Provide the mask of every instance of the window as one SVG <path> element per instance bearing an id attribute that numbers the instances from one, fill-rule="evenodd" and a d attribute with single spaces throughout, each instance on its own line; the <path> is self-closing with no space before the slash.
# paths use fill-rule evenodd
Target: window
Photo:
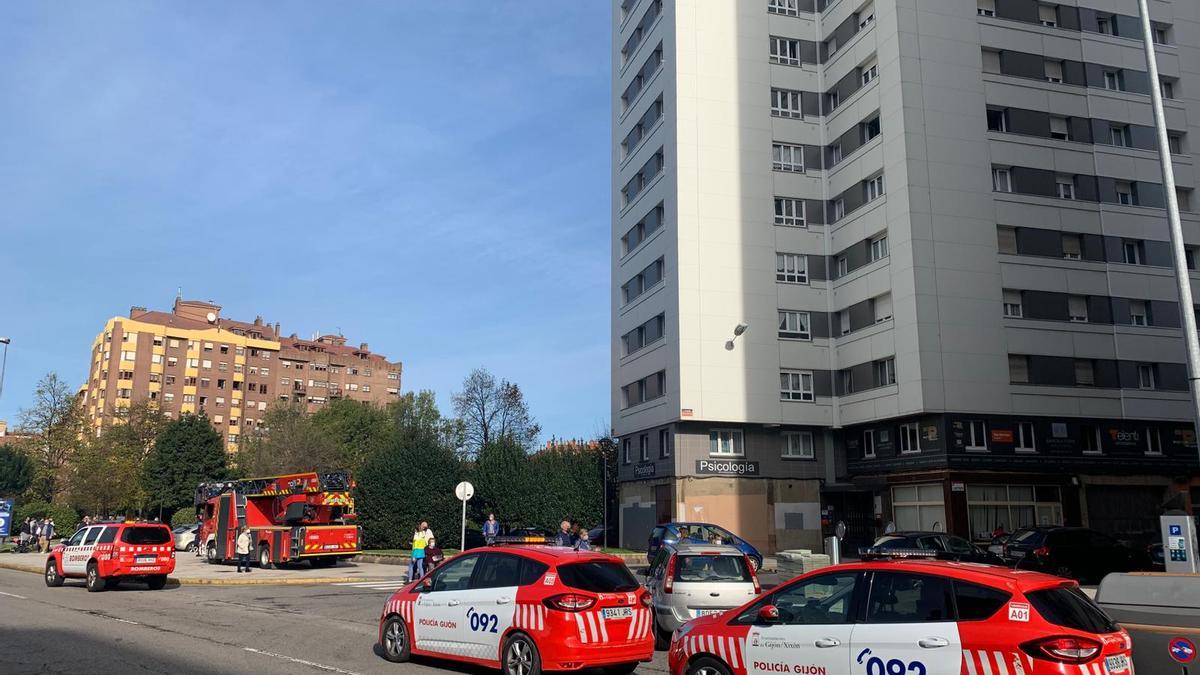
<path id="1" fill-rule="evenodd" d="M 1010 382 L 1018 384 L 1029 383 L 1029 378 L 1028 357 L 1023 355 L 1009 355 L 1009 364 Z"/>
<path id="2" fill-rule="evenodd" d="M 894 357 L 874 362 L 874 373 L 877 386 L 886 386 L 895 384 L 896 380 L 895 365 Z"/>
<path id="3" fill-rule="evenodd" d="M 1183 151 L 1182 146 L 1182 135 L 1178 134 L 1168 134 L 1168 143 L 1169 151 L 1173 154 L 1182 154 Z"/>
<path id="4" fill-rule="evenodd" d="M 1032 422 L 1019 422 L 1017 425 L 1016 443 L 1015 448 L 1017 452 L 1032 452 L 1036 451 L 1036 447 L 1034 435 L 1034 427 Z"/>
<path id="5" fill-rule="evenodd" d="M 1075 384 L 1079 386 L 1095 386 L 1094 366 L 1093 361 L 1086 359 L 1076 359 L 1074 363 L 1075 380 Z"/>
<path id="6" fill-rule="evenodd" d="M 893 315 L 893 307 L 891 293 L 886 293 L 871 300 L 874 315 L 875 323 L 881 323 L 892 319 Z"/>
<path id="7" fill-rule="evenodd" d="M 204 369 L 210 369 L 212 368 L 212 364 L 211 360 L 203 360 L 201 364 Z"/>
<path id="8" fill-rule="evenodd" d="M 899 447 L 902 454 L 920 452 L 919 437 L 919 431 L 917 423 L 907 423 L 899 425 Z"/>
<path id="9" fill-rule="evenodd" d="M 860 30 L 864 30 L 874 22 L 873 6 L 869 6 L 858 14 L 858 25 Z"/>
<path id="10" fill-rule="evenodd" d="M 622 341 L 624 348 L 624 355 L 630 355 L 659 340 L 664 336 L 665 322 L 665 314 L 660 314 L 622 336 Z"/>
<path id="11" fill-rule="evenodd" d="M 804 200 L 796 198 L 782 197 L 774 197 L 774 225 L 801 227 L 806 227 L 806 210 Z"/>
<path id="12" fill-rule="evenodd" d="M 622 95 L 622 112 L 627 111 L 632 104 L 636 101 L 646 84 L 662 67 L 664 53 L 661 41 L 631 81 Z"/>
<path id="13" fill-rule="evenodd" d="M 188 358 L 186 364 L 187 368 L 199 368 L 199 359 L 193 358 Z"/>
<path id="14" fill-rule="evenodd" d="M 1102 447 L 1100 439 L 1100 430 L 1097 425 L 1080 425 L 1080 438 L 1082 446 L 1082 450 L 1084 454 L 1098 454 L 1102 453 Z"/>
<path id="15" fill-rule="evenodd" d="M 843 255 L 837 257 L 836 264 L 836 274 L 839 278 L 848 274 L 848 258 Z"/>
<path id="16" fill-rule="evenodd" d="M 1015 227 L 999 226 L 997 227 L 998 247 L 999 253 L 1010 254 L 1017 254 L 1018 250 Z"/>
<path id="17" fill-rule="evenodd" d="M 888 255 L 888 239 L 886 235 L 882 235 L 871 240 L 870 243 L 869 254 L 871 262 L 880 260 Z"/>
<path id="18" fill-rule="evenodd" d="M 1049 27 L 1057 27 L 1058 23 L 1057 12 L 1057 7 L 1052 5 L 1041 5 L 1038 7 L 1039 21 L 1042 26 Z"/>
<path id="19" fill-rule="evenodd" d="M 469 590 L 472 575 L 478 563 L 483 556 L 479 555 L 472 555 L 463 557 L 458 557 L 448 562 L 432 574 L 429 592 L 462 591 Z"/>
<path id="20" fill-rule="evenodd" d="M 800 52 L 800 41 L 796 39 L 791 39 L 782 37 L 770 36 L 770 61 L 773 63 L 796 66 L 800 65 L 799 50 Z"/>
<path id="21" fill-rule="evenodd" d="M 832 167 L 840 163 L 843 159 L 841 143 L 835 143 L 830 146 L 830 163 Z"/>
<path id="22" fill-rule="evenodd" d="M 1081 239 L 1079 234 L 1063 233 L 1061 238 L 1064 259 L 1081 260 Z"/>
<path id="23" fill-rule="evenodd" d="M 782 371 L 780 375 L 781 389 L 781 399 L 813 402 L 815 398 L 813 386 L 814 378 L 813 373 L 809 371 Z"/>
<path id="24" fill-rule="evenodd" d="M 1155 44 L 1164 45 L 1169 44 L 1168 37 L 1168 27 L 1161 25 L 1155 25 L 1152 29 L 1153 40 Z"/>
<path id="25" fill-rule="evenodd" d="M 804 154 L 802 146 L 782 143 L 773 143 L 772 147 L 773 157 L 773 169 L 779 171 L 800 172 L 804 172 Z"/>
<path id="26" fill-rule="evenodd" d="M 854 594 L 859 582 L 859 574 L 855 572 L 838 572 L 818 576 L 787 585 L 773 592 L 752 605 L 733 620 L 735 625 L 755 625 L 758 621 L 758 613 L 762 607 L 773 604 L 779 611 L 778 625 L 836 625 L 849 623 L 852 619 Z"/>
<path id="27" fill-rule="evenodd" d="M 1000 55 L 998 50 L 982 49 L 982 69 L 984 73 L 997 74 L 1001 74 Z"/>
<path id="28" fill-rule="evenodd" d="M 828 110 L 831 112 L 840 106 L 840 92 L 836 89 L 830 92 L 826 95 L 826 99 L 828 106 Z"/>
<path id="29" fill-rule="evenodd" d="M 1127 240 L 1122 241 L 1122 261 L 1126 264 L 1142 264 L 1141 243 L 1137 241 Z"/>
<path id="30" fill-rule="evenodd" d="M 838 393 L 841 395 L 846 395 L 854 392 L 853 371 L 848 369 L 837 372 L 839 388 Z"/>
<path id="31" fill-rule="evenodd" d="M 865 86 L 874 80 L 878 78 L 878 63 L 871 63 L 871 64 L 864 66 L 860 69 L 861 86 Z"/>
<path id="32" fill-rule="evenodd" d="M 734 456 L 739 457 L 744 455 L 743 438 L 743 432 L 739 430 L 719 430 L 710 430 L 710 455 L 715 456 Z"/>
<path id="33" fill-rule="evenodd" d="M 1049 117 L 1050 137 L 1059 140 L 1071 140 L 1071 138 L 1068 121 L 1067 117 L 1055 116 Z"/>
<path id="34" fill-rule="evenodd" d="M 840 334 L 844 336 L 851 332 L 850 314 L 849 310 L 844 310 L 838 313 L 839 320 Z"/>
<path id="35" fill-rule="evenodd" d="M 807 270 L 807 256 L 801 254 L 777 253 L 777 261 L 776 280 L 780 282 L 804 284 L 808 283 Z"/>
<path id="36" fill-rule="evenodd" d="M 122 351 L 120 357 L 122 361 L 136 361 L 136 352 L 132 351 Z"/>
<path id="37" fill-rule="evenodd" d="M 628 304 L 648 290 L 662 281 L 664 273 L 664 258 L 660 258 L 644 269 L 632 279 L 621 287 L 624 304 Z"/>
<path id="38" fill-rule="evenodd" d="M 641 193 L 662 171 L 664 167 L 664 153 L 661 147 L 641 168 L 637 173 L 633 175 L 622 189 L 622 207 L 629 206 Z"/>
<path id="39" fill-rule="evenodd" d="M 1107 70 L 1103 72 L 1103 78 L 1104 88 L 1110 90 L 1121 90 L 1120 81 L 1120 75 L 1119 71 Z"/>
<path id="40" fill-rule="evenodd" d="M 1069 320 L 1073 322 L 1088 322 L 1088 305 L 1087 298 L 1083 296 L 1070 295 L 1068 298 L 1068 310 Z"/>
<path id="41" fill-rule="evenodd" d="M 952 593 L 952 582 L 944 577 L 894 572 L 875 572 L 867 605 L 866 623 L 871 624 L 950 622 L 955 620 Z"/>
<path id="42" fill-rule="evenodd" d="M 807 340 L 811 340 L 810 314 L 806 312 L 779 310 L 778 314 L 779 322 L 779 330 L 778 334 L 780 338 Z"/>
<path id="43" fill-rule="evenodd" d="M 671 454 L 671 449 L 670 445 L 671 439 L 670 429 L 661 429 L 659 432 L 659 458 L 668 458 Z"/>
<path id="44" fill-rule="evenodd" d="M 1060 176 L 1056 176 L 1056 186 L 1058 198 L 1075 200 L 1075 191 L 1074 178 L 1070 176 Z"/>
<path id="45" fill-rule="evenodd" d="M 845 203 L 844 199 L 838 199 L 834 201 L 833 210 L 833 219 L 835 222 L 845 217 Z"/>
<path id="46" fill-rule="evenodd" d="M 1009 592 L 994 588 L 975 584 L 955 579 L 954 584 L 955 596 L 959 622 L 970 621 L 982 621 L 990 618 L 1005 605 L 1012 596 Z M 958 539 L 953 537 L 947 537 L 951 542 L 951 547 L 955 546 L 953 540 Z M 964 540 L 963 545 L 970 547 Z"/>
<path id="47" fill-rule="evenodd" d="M 977 12 L 979 16 L 991 17 L 995 17 L 995 0 L 977 0 Z"/>
<path id="48" fill-rule="evenodd" d="M 471 579 L 470 588 L 474 589 L 518 587 L 534 583 L 547 571 L 548 566 L 534 560 L 514 555 L 490 552 L 482 555 L 476 570 Z"/>
<path id="49" fill-rule="evenodd" d="M 836 35 L 830 38 L 826 43 L 827 52 L 827 56 L 831 56 L 836 53 L 839 47 L 838 41 Z"/>
<path id="50" fill-rule="evenodd" d="M 1063 65 L 1061 61 L 1051 60 L 1044 61 L 1044 76 L 1046 81 L 1053 83 L 1061 83 L 1063 80 Z"/>
<path id="51" fill-rule="evenodd" d="M 790 118 L 802 118 L 801 92 L 776 88 L 771 88 L 771 113 L 773 116 Z"/>
<path id="52" fill-rule="evenodd" d="M 1130 323 L 1134 326 L 1145 326 L 1149 325 L 1148 309 L 1146 301 L 1136 300 L 1130 300 Z"/>
<path id="53" fill-rule="evenodd" d="M 640 461 L 645 462 L 649 460 L 649 434 L 641 434 L 639 437 L 639 451 Z"/>
<path id="54" fill-rule="evenodd" d="M 1113 27 L 1114 23 L 1110 17 L 1097 17 L 1097 33 L 1112 35 L 1114 34 Z"/>
<path id="55" fill-rule="evenodd" d="M 874 430 L 868 429 L 863 432 L 863 458 L 873 458 L 876 456 L 875 447 L 875 434 Z"/>
<path id="56" fill-rule="evenodd" d="M 1008 132 L 1008 112 L 1004 109 L 995 109 L 989 108 L 986 114 L 988 127 L 989 131 Z"/>
<path id="57" fill-rule="evenodd" d="M 1125 181 L 1116 181 L 1115 188 L 1117 199 L 1117 203 L 1124 205 L 1134 205 L 1132 183 Z"/>
<path id="58" fill-rule="evenodd" d="M 1160 82 L 1160 91 L 1162 99 L 1174 99 L 1174 82 L 1163 78 Z"/>
<path id="59" fill-rule="evenodd" d="M 622 255 L 627 254 L 638 246 L 652 234 L 661 228 L 665 219 L 665 213 L 664 204 L 661 202 L 655 206 L 623 236 L 621 242 Z"/>
<path id="60" fill-rule="evenodd" d="M 1003 294 L 1003 316 L 1011 318 L 1022 318 L 1023 314 L 1022 300 L 1021 291 L 1004 289 Z"/>
<path id="61" fill-rule="evenodd" d="M 1162 455 L 1163 453 L 1161 438 L 1159 429 L 1152 427 L 1146 427 L 1145 431 L 1146 439 L 1146 447 L 1145 454 L 1150 455 Z"/>
<path id="62" fill-rule="evenodd" d="M 966 449 L 971 450 L 987 450 L 986 423 L 982 420 L 969 420 L 964 423 L 964 440 Z"/>
<path id="63" fill-rule="evenodd" d="M 883 176 L 881 175 L 870 179 L 865 182 L 865 196 L 867 202 L 873 201 L 884 194 Z"/>
<path id="64" fill-rule="evenodd" d="M 781 455 L 783 458 L 794 459 L 814 459 L 815 457 L 813 438 L 812 432 L 788 432 L 783 435 L 783 445 Z"/>
<path id="65" fill-rule="evenodd" d="M 630 448 L 630 440 L 627 438 L 622 440 L 623 463 L 628 464 L 632 463 Z"/>
<path id="66" fill-rule="evenodd" d="M 798 7 L 798 0 L 768 0 L 768 12 L 790 16 L 798 16 L 799 12 Z"/>
<path id="67" fill-rule="evenodd" d="M 1138 388 L 1148 390 L 1155 389 L 1156 378 L 1155 377 L 1155 366 L 1152 364 L 1140 364 L 1137 366 L 1138 380 Z"/>
<path id="68" fill-rule="evenodd" d="M 1120 147 L 1126 147 L 1130 146 L 1130 134 L 1128 125 L 1110 125 L 1110 141 L 1112 145 Z"/>
<path id="69" fill-rule="evenodd" d="M 665 371 L 659 371 L 622 387 L 622 394 L 626 408 L 634 406 L 664 396 L 666 383 L 665 376 Z"/>
<path id="70" fill-rule="evenodd" d="M 994 191 L 1003 192 L 1012 192 L 1011 174 L 1009 169 L 1005 168 L 994 168 L 992 173 L 993 175 L 993 187 Z"/>

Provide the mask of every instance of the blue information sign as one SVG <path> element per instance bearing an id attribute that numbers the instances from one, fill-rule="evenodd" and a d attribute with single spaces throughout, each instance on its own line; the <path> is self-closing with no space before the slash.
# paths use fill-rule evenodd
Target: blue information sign
<path id="1" fill-rule="evenodd" d="M 12 518 L 13 500 L 0 500 L 0 537 L 10 536 L 10 527 Z"/>

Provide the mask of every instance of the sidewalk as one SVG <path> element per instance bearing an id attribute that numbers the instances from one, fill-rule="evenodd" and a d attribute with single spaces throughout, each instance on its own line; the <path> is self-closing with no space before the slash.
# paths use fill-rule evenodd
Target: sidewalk
<path id="1" fill-rule="evenodd" d="M 211 565 L 189 553 L 176 552 L 176 568 L 170 579 L 175 582 L 186 585 L 296 585 L 341 583 L 378 580 L 395 580 L 404 577 L 404 569 L 391 565 L 362 562 L 343 562 L 332 568 L 311 569 L 306 562 L 282 569 L 261 570 L 256 567 L 249 573 L 237 573 L 235 563 Z M 0 554 L 0 569 L 10 569 L 40 574 L 44 572 L 46 555 L 37 553 L 21 554 Z"/>

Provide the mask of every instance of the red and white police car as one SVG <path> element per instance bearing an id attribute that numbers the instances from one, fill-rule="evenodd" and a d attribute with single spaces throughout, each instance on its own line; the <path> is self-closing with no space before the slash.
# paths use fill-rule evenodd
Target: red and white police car
<path id="1" fill-rule="evenodd" d="M 892 559 L 833 566 L 805 574 L 732 611 L 690 621 L 674 633 L 669 651 L 670 675 L 1065 675 L 1133 675 L 1130 635 L 1116 625 L 1072 581 L 1039 573 L 978 564 L 914 559 Z"/>
<path id="2" fill-rule="evenodd" d="M 52 549 L 46 562 L 44 579 L 47 586 L 61 586 L 66 578 L 84 578 L 88 592 L 104 591 L 110 584 L 116 585 L 120 580 L 132 578 L 144 580 L 152 591 L 164 588 L 168 576 L 175 569 L 175 555 L 172 532 L 165 524 L 155 523 L 126 521 L 122 522 L 99 523 L 79 529 L 71 537 Z"/>
<path id="3" fill-rule="evenodd" d="M 387 600 L 380 619 L 379 640 L 385 659 L 402 663 L 414 655 L 430 656 L 501 668 L 505 675 L 537 675 L 543 670 L 574 670 L 599 667 L 612 675 L 624 675 L 654 656 L 650 597 L 620 559 L 605 554 L 544 546 L 497 546 L 457 555 L 423 578 L 400 589 Z"/>

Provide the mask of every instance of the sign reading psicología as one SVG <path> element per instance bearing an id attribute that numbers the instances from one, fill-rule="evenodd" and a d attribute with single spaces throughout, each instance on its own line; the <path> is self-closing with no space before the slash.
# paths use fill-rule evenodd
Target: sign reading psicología
<path id="1" fill-rule="evenodd" d="M 696 461 L 696 473 L 707 475 L 738 475 L 757 476 L 759 472 L 759 463 L 755 461 L 719 459 L 701 459 Z"/>

